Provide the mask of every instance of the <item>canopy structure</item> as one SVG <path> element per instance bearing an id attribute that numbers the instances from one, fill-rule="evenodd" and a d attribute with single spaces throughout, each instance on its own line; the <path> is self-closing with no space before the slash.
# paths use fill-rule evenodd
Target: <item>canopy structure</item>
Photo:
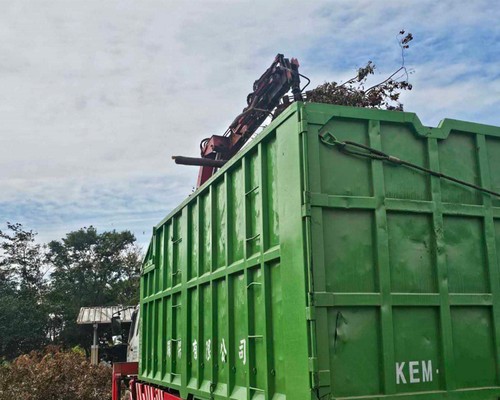
<path id="1" fill-rule="evenodd" d="M 124 306 L 118 305 L 116 306 L 92 307 L 81 307 L 77 320 L 77 324 L 110 324 L 112 316 L 118 316 L 120 313 L 120 321 L 123 323 L 131 322 L 132 314 L 136 306 Z"/>
<path id="2" fill-rule="evenodd" d="M 136 307 L 134 306 L 124 306 L 119 305 L 115 306 L 91 307 L 81 307 L 77 320 L 77 324 L 83 325 L 86 324 L 92 324 L 94 329 L 93 336 L 93 344 L 91 347 L 91 363 L 97 366 L 98 360 L 98 354 L 97 331 L 99 324 L 112 324 L 112 317 L 119 317 L 120 323 L 130 323 L 132 320 L 132 314 Z"/>

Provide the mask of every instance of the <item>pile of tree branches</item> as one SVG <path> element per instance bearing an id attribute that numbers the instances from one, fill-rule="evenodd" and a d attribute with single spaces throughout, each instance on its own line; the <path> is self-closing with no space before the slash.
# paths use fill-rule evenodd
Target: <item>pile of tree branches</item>
<path id="1" fill-rule="evenodd" d="M 413 35 L 402 30 L 398 36 L 398 43 L 401 49 L 401 66 L 397 69 L 388 77 L 382 81 L 372 85 L 366 88 L 367 81 L 369 76 L 374 74 L 376 67 L 374 63 L 370 61 L 363 67 L 359 68 L 355 76 L 348 80 L 342 83 L 333 82 L 326 82 L 316 88 L 306 92 L 307 101 L 312 102 L 371 108 L 376 108 L 403 111 L 403 105 L 399 100 L 401 91 L 412 90 L 412 86 L 409 82 L 408 78 L 409 72 L 405 64 L 405 51 L 409 48 L 409 44 L 413 39 Z"/>

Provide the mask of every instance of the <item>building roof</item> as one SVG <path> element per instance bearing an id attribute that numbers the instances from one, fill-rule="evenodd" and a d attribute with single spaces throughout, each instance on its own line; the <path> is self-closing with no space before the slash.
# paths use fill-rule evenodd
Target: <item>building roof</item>
<path id="1" fill-rule="evenodd" d="M 110 324 L 112 316 L 117 316 L 120 312 L 120 319 L 122 323 L 131 322 L 132 314 L 136 306 L 123 306 L 120 305 L 116 306 L 94 307 L 81 307 L 77 320 L 77 324 Z"/>

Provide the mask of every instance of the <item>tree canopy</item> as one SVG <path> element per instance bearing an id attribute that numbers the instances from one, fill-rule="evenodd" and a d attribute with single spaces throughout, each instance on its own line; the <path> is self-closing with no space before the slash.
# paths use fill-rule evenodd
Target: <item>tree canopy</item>
<path id="1" fill-rule="evenodd" d="M 89 348 L 91 341 L 91 330 L 75 324 L 81 306 L 132 305 L 138 302 L 139 275 L 142 256 L 140 249 L 135 244 L 136 239 L 130 231 L 109 231 L 100 233 L 92 226 L 67 233 L 64 238 L 43 245 L 36 242 L 36 233 L 26 229 L 20 224 L 7 223 L 7 229 L 0 232 L 0 357 L 12 358 L 20 354 L 43 347 L 46 343 L 56 343 L 67 347 L 77 345 Z"/>
<path id="2" fill-rule="evenodd" d="M 61 328 L 59 338 L 64 344 L 74 345 L 78 344 L 86 346 L 90 344 L 90 331 L 76 325 L 76 320 L 80 307 L 100 306 L 121 304 L 126 305 L 136 304 L 138 300 L 138 281 L 141 257 L 138 248 L 134 246 L 135 236 L 129 231 L 118 232 L 114 231 L 99 233 L 93 226 L 68 233 L 61 241 L 51 241 L 48 245 L 49 250 L 47 257 L 54 269 L 51 275 L 51 288 L 48 298 L 53 314 L 59 317 Z"/>
<path id="3" fill-rule="evenodd" d="M 7 230 L 0 231 L 0 354 L 10 358 L 43 345 L 47 342 L 47 328 L 46 324 L 48 311 L 44 298 L 47 290 L 47 284 L 46 275 L 48 267 L 45 261 L 43 246 L 35 242 L 36 232 L 24 230 L 21 224 L 7 223 Z"/>

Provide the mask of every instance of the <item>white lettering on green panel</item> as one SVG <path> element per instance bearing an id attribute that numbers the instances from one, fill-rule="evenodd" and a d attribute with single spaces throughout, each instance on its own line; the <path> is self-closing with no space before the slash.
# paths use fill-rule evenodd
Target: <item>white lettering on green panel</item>
<path id="1" fill-rule="evenodd" d="M 196 339 L 195 339 L 192 344 L 192 347 L 193 359 L 196 360 L 198 359 L 198 344 Z"/>
<path id="2" fill-rule="evenodd" d="M 396 362 L 395 366 L 396 372 L 396 384 L 414 384 L 418 383 L 431 382 L 433 381 L 433 377 L 432 360 L 422 360 L 420 361 Z M 440 373 L 438 369 L 436 369 L 436 374 Z"/>
<path id="3" fill-rule="evenodd" d="M 240 341 L 239 350 L 239 359 L 242 360 L 244 365 L 246 364 L 246 341 L 245 339 L 241 339 Z"/>

